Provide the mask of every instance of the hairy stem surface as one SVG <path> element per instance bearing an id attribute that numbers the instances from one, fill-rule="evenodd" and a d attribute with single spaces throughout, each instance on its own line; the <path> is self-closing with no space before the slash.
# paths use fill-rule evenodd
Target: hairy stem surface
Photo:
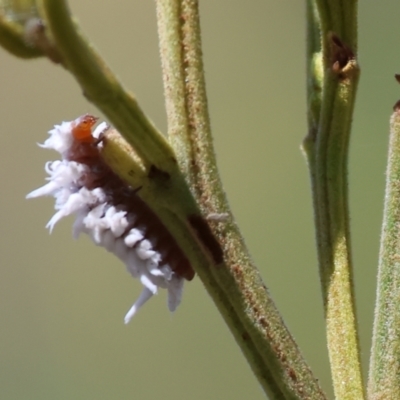
<path id="1" fill-rule="evenodd" d="M 369 400 L 400 399 L 400 239 L 400 112 L 400 108 L 398 103 L 390 120 L 390 133 L 388 163 L 386 175 L 386 182 L 385 203 L 379 261 L 377 295 L 369 376 L 368 389 L 368 396 Z"/>
<path id="2" fill-rule="evenodd" d="M 192 190 L 199 203 L 204 215 L 226 215 L 225 219 L 208 222 L 212 231 L 222 248 L 224 263 L 215 268 L 210 268 L 210 273 L 223 293 L 229 307 L 219 308 L 222 314 L 264 389 L 271 399 L 314 399 L 325 398 L 316 380 L 302 357 L 296 344 L 288 331 L 269 294 L 249 256 L 242 237 L 234 221 L 218 174 L 213 145 L 207 105 L 201 45 L 198 4 L 196 0 L 157 0 L 157 11 L 164 82 L 170 139 Z"/>
<path id="3" fill-rule="evenodd" d="M 309 132 L 303 143 L 303 149 L 307 158 L 312 185 L 318 259 L 326 322 L 327 340 L 335 397 L 339 400 L 364 399 L 364 393 L 360 361 L 354 293 L 349 222 L 347 168 L 350 131 L 359 71 L 356 56 L 357 43 L 356 26 L 356 1 L 323 0 L 310 1 L 308 7 L 308 68 Z"/>

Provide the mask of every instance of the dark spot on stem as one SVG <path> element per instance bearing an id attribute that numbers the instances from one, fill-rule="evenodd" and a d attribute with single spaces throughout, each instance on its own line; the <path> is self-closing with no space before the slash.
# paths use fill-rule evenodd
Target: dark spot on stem
<path id="1" fill-rule="evenodd" d="M 223 262 L 223 253 L 222 249 L 220 245 L 214 236 L 206 220 L 200 216 L 195 214 L 188 216 L 188 220 L 191 226 L 195 231 L 199 239 L 204 246 L 211 254 L 215 263 L 219 264 Z"/>
<path id="2" fill-rule="evenodd" d="M 288 371 L 289 377 L 290 377 L 292 381 L 297 382 L 297 376 L 295 370 L 293 368 L 289 367 Z"/>
<path id="3" fill-rule="evenodd" d="M 344 79 L 345 77 L 343 69 L 348 65 L 350 61 L 355 59 L 354 52 L 339 38 L 337 34 L 333 33 L 330 33 L 329 36 L 331 47 L 331 61 L 332 71 L 336 73 L 340 79 Z"/>
<path id="4" fill-rule="evenodd" d="M 164 171 L 153 165 L 152 164 L 149 170 L 148 177 L 151 179 L 165 181 L 169 180 L 170 176 L 169 173 Z"/>
<path id="5" fill-rule="evenodd" d="M 248 333 L 247 332 L 243 332 L 241 336 L 242 336 L 242 340 L 245 342 L 249 341 L 250 339 L 250 337 Z"/>

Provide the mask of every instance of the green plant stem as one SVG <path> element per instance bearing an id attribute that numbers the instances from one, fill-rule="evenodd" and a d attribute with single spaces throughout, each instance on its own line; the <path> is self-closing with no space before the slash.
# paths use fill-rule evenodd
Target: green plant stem
<path id="1" fill-rule="evenodd" d="M 76 24 L 72 21 L 68 7 L 64 0 L 55 1 L 51 0 L 40 0 L 39 4 L 48 28 L 56 46 L 63 58 L 65 67 L 74 75 L 84 90 L 84 95 L 100 109 L 135 149 L 140 156 L 149 163 L 158 167 L 162 164 L 165 172 L 172 173 L 177 170 L 175 157 L 168 143 L 143 112 L 134 97 L 125 90 L 112 72 L 94 49 L 87 42 L 78 31 Z"/>
<path id="2" fill-rule="evenodd" d="M 228 219 L 217 222 L 210 222 L 211 229 L 221 245 L 223 250 L 225 263 L 209 269 L 209 273 L 214 281 L 222 290 L 225 301 L 224 306 L 219 308 L 227 323 L 264 389 L 271 399 L 321 399 L 325 397 L 287 329 L 258 273 L 249 256 L 243 240 L 231 214 L 228 203 L 219 178 L 214 152 L 207 105 L 201 47 L 198 2 L 193 0 L 157 0 L 157 13 L 169 129 L 171 137 L 171 143 L 174 148 L 204 215 L 227 213 Z"/>
<path id="3" fill-rule="evenodd" d="M 309 167 L 312 185 L 319 267 L 325 312 L 328 348 L 335 396 L 337 400 L 352 400 L 365 398 L 361 371 L 353 286 L 348 203 L 347 176 L 348 149 L 352 116 L 359 73 L 356 57 L 356 1 L 345 2 L 330 0 L 332 1 L 310 1 L 308 13 L 309 35 L 308 64 L 309 98 L 309 132 L 303 144 Z M 321 45 L 316 40 L 317 30 L 320 31 Z"/>
<path id="4" fill-rule="evenodd" d="M 316 9 L 319 15 L 319 21 L 321 32 L 336 32 L 346 44 L 355 51 L 357 46 L 357 6 L 358 0 L 309 0 L 312 5 L 312 7 Z M 328 45 L 327 38 L 321 37 L 322 42 Z"/>
<path id="5" fill-rule="evenodd" d="M 165 102 L 166 106 L 168 129 L 168 138 L 175 152 L 179 166 L 191 186 L 193 186 L 194 178 L 194 171 L 191 163 L 193 159 L 193 154 L 192 143 L 190 138 L 191 132 L 185 94 L 186 90 L 186 75 L 184 61 L 184 52 L 181 47 L 182 41 L 181 22 L 180 18 L 181 12 L 181 6 L 180 2 L 172 1 L 157 1 L 157 15 L 159 35 L 159 42 L 164 82 Z M 172 42 L 180 45 L 170 46 Z"/>
<path id="6" fill-rule="evenodd" d="M 390 132 L 388 162 L 386 176 L 386 182 L 385 203 L 379 260 L 377 294 L 368 385 L 368 400 L 400 399 L 400 239 L 400 120 L 400 109 L 397 103 L 390 122 Z"/>
<path id="7" fill-rule="evenodd" d="M 5 15 L 0 13 L 0 45 L 5 49 L 15 56 L 20 57 L 18 58 L 28 59 L 40 57 L 44 55 L 41 50 L 32 46 L 27 43 L 23 26 L 7 19 Z"/>

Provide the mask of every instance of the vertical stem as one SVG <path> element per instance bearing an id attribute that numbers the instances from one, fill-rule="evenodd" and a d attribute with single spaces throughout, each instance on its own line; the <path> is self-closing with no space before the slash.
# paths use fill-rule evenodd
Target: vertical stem
<path id="1" fill-rule="evenodd" d="M 159 35 L 159 43 L 164 82 L 164 88 L 168 127 L 168 134 L 169 140 L 174 150 L 181 170 L 184 174 L 188 182 L 193 185 L 194 173 L 192 164 L 193 156 L 192 144 L 190 139 L 191 131 L 189 124 L 189 118 L 185 95 L 186 91 L 186 74 L 184 60 L 184 53 L 181 46 L 182 40 L 181 23 L 182 4 L 178 1 L 157 1 L 157 15 Z M 174 46 L 170 45 L 172 43 L 176 44 Z"/>
<path id="2" fill-rule="evenodd" d="M 233 219 L 219 176 L 215 158 L 208 112 L 201 47 L 198 0 L 157 0 L 157 15 L 159 27 L 161 54 L 163 69 L 163 74 L 171 139 L 171 144 L 179 154 L 178 159 L 189 177 L 192 191 L 198 200 L 204 215 L 227 213 L 227 219 L 220 221 L 210 221 L 209 226 L 222 247 L 224 262 L 209 269 L 210 276 L 205 279 L 213 279 L 224 294 L 223 299 L 229 307 L 220 307 L 221 312 L 269 398 L 274 399 L 324 399 L 325 397 L 316 380 L 302 357 L 296 344 L 287 329 L 246 249 L 243 239 Z M 176 94 L 183 90 L 184 101 Z M 173 84 L 177 84 L 177 91 L 174 90 Z M 173 115 L 180 112 L 185 115 Z"/>
<path id="3" fill-rule="evenodd" d="M 398 103 L 390 120 L 390 133 L 388 163 L 386 175 L 386 183 L 385 202 L 379 261 L 377 295 L 370 366 L 368 388 L 368 396 L 369 400 L 400 399 L 400 238 L 400 115 L 400 108 Z"/>
<path id="4" fill-rule="evenodd" d="M 176 152 L 179 164 L 187 177 L 193 191 L 197 198 L 207 202 L 206 213 L 224 213 L 228 211 L 227 202 L 217 170 L 209 117 L 205 84 L 198 6 L 197 1 L 191 0 L 169 0 L 167 1 L 157 1 L 157 12 L 164 85 L 170 142 Z"/>
<path id="5" fill-rule="evenodd" d="M 308 74 L 309 88 L 309 132 L 303 144 L 309 166 L 312 185 L 319 266 L 325 313 L 327 334 L 327 341 L 335 395 L 338 400 L 364 399 L 364 393 L 360 361 L 354 294 L 350 239 L 347 178 L 348 149 L 352 116 L 359 73 L 359 69 L 356 59 L 356 10 L 354 1 L 342 2 L 337 0 L 309 2 L 308 25 L 313 25 L 308 30 L 309 55 Z M 320 30 L 321 45 L 316 40 L 317 28 Z"/>

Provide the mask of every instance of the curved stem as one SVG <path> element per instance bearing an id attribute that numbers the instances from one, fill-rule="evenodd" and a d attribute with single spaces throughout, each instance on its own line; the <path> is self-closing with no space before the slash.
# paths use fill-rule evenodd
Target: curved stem
<path id="1" fill-rule="evenodd" d="M 369 375 L 368 390 L 368 398 L 372 400 L 385 399 L 400 399 L 400 260 L 399 256 L 400 252 L 400 163 L 400 109 L 398 103 L 391 118 L 388 163 L 386 175 L 386 184 L 385 203 L 380 252 L 379 261 L 377 295 Z"/>
<path id="2" fill-rule="evenodd" d="M 202 57 L 198 4 L 197 0 L 157 0 L 157 12 L 168 120 L 172 144 L 185 171 L 192 190 L 200 204 L 203 215 L 218 214 L 228 214 L 227 220 L 210 222 L 210 228 L 222 247 L 225 262 L 216 268 L 210 268 L 209 273 L 224 294 L 227 306 L 220 310 L 248 361 L 264 389 L 271 399 L 321 399 L 325 397 L 286 327 L 257 271 L 250 258 L 242 237 L 234 221 L 220 180 L 216 163 L 209 120 Z M 178 91 L 173 91 L 175 83 Z"/>
<path id="3" fill-rule="evenodd" d="M 52 37 L 64 61 L 64 64 L 76 78 L 82 87 L 86 97 L 98 107 L 136 150 L 141 157 L 149 163 L 158 167 L 162 164 L 165 171 L 171 173 L 177 170 L 175 158 L 172 150 L 162 135 L 143 112 L 134 97 L 124 89 L 116 77 L 101 58 L 77 30 L 77 26 L 72 21 L 69 10 L 65 1 L 41 0 L 40 4 L 43 11 L 47 26 L 51 32 Z"/>
<path id="4" fill-rule="evenodd" d="M 16 56 L 24 59 L 28 59 L 40 57 L 44 55 L 41 50 L 33 46 L 28 44 L 25 36 L 25 32 L 23 26 L 7 19 L 5 15 L 0 12 L 0 45 L 12 54 Z"/>
<path id="5" fill-rule="evenodd" d="M 320 274 L 325 311 L 328 347 L 334 388 L 336 399 L 364 399 L 364 391 L 361 371 L 353 286 L 348 203 L 347 175 L 348 150 L 351 122 L 359 73 L 359 69 L 356 59 L 356 1 L 325 0 L 310 1 L 309 18 L 308 24 L 315 27 L 309 30 L 309 50 L 320 63 L 308 65 L 309 82 L 314 82 L 309 91 L 309 133 L 303 144 L 309 166 L 313 192 L 315 220 Z M 315 40 L 316 30 L 320 29 L 321 45 Z"/>

